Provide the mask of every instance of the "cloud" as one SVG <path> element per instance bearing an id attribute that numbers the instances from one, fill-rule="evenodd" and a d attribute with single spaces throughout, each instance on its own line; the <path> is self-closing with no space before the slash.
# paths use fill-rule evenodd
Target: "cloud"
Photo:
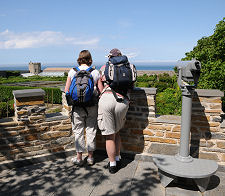
<path id="1" fill-rule="evenodd" d="M 156 60 L 152 59 L 154 60 L 138 60 L 137 62 L 144 63 L 148 62 L 146 63 L 150 62 L 157 63 L 155 62 L 164 63 L 173 63 L 178 61 L 176 60 Z"/>
<path id="2" fill-rule="evenodd" d="M 133 26 L 133 23 L 130 21 L 126 19 L 120 19 L 118 22 L 119 26 L 122 28 L 128 28 Z"/>
<path id="3" fill-rule="evenodd" d="M 99 42 L 99 38 L 90 38 L 74 37 L 70 37 L 66 36 L 61 32 L 49 31 L 35 32 L 15 33 L 8 30 L 4 30 L 6 31 L 0 32 L 0 49 L 14 49 L 33 48 L 37 48 L 49 46 L 64 45 L 94 45 L 98 43 Z"/>
<path id="4" fill-rule="evenodd" d="M 139 49 L 135 48 L 121 48 L 122 53 L 128 57 L 129 58 L 134 58 L 138 57 L 140 53 Z"/>
<path id="5" fill-rule="evenodd" d="M 134 53 L 126 53 L 125 55 L 129 58 L 134 58 L 138 56 L 138 53 L 132 52 Z"/>

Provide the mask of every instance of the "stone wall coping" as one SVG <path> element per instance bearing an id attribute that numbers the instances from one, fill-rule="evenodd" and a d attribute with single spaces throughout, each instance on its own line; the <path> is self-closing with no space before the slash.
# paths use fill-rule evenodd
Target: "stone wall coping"
<path id="1" fill-rule="evenodd" d="M 13 96 L 14 94 L 15 98 L 30 97 L 43 96 L 45 95 L 45 91 L 42 89 L 26 89 L 24 90 L 14 90 L 13 92 Z"/>
<path id="2" fill-rule="evenodd" d="M 194 90 L 196 91 L 198 96 L 209 97 L 224 97 L 224 92 L 221 91 L 217 89 L 198 89 Z"/>
<path id="3" fill-rule="evenodd" d="M 65 88 L 65 86 L 61 86 L 60 88 L 61 92 L 64 92 Z"/>
<path id="4" fill-rule="evenodd" d="M 136 87 L 132 90 L 135 92 L 136 91 L 143 91 L 147 94 L 154 95 L 156 94 L 157 88 L 142 88 Z"/>
<path id="5" fill-rule="evenodd" d="M 70 117 L 62 114 L 63 113 L 58 112 L 56 113 L 54 113 L 46 114 L 46 118 L 45 121 L 47 122 L 52 121 L 65 120 L 69 118 Z"/>
<path id="6" fill-rule="evenodd" d="M 143 91 L 147 94 L 155 95 L 156 93 L 157 88 L 143 88 L 135 87 L 133 90 L 133 92 L 139 91 Z M 65 87 L 61 87 L 60 89 L 63 93 L 65 88 Z"/>
<path id="7" fill-rule="evenodd" d="M 155 121 L 153 122 L 164 123 L 168 123 L 181 124 L 181 116 L 171 115 L 163 115 L 158 117 L 157 117 Z"/>

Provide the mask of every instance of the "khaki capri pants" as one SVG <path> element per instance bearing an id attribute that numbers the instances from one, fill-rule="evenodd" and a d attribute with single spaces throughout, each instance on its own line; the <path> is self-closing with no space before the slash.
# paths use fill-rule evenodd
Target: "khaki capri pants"
<path id="1" fill-rule="evenodd" d="M 126 120 L 126 114 L 128 110 L 129 106 L 129 100 L 126 98 L 124 98 L 122 102 L 117 102 L 113 94 L 109 92 L 110 93 L 107 92 L 103 93 L 99 101 L 98 108 L 98 126 L 102 133 L 102 135 L 109 135 L 117 133 L 117 132 L 123 127 Z"/>

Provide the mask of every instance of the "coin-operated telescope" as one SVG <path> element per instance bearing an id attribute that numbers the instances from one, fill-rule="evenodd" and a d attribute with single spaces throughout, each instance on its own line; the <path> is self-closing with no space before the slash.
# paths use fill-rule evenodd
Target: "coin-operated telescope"
<path id="1" fill-rule="evenodd" d="M 196 87 L 200 76 L 201 64 L 198 60 L 194 60 L 194 59 L 190 61 L 178 61 L 176 66 L 178 70 L 178 84 L 181 88 L 186 85 L 188 84 L 184 82 L 194 82 L 194 86 Z"/>
<path id="2" fill-rule="evenodd" d="M 167 155 L 154 155 L 153 160 L 157 167 L 162 185 L 165 187 L 171 182 L 178 177 L 181 177 L 194 179 L 201 192 L 205 191 L 208 185 L 210 177 L 215 173 L 218 167 L 218 165 L 214 160 L 197 159 L 190 156 L 190 147 L 189 143 L 190 139 L 191 117 L 192 109 L 192 98 L 200 76 L 201 64 L 198 60 L 192 60 L 190 61 L 178 61 L 176 65 L 178 72 L 178 78 L 177 82 L 182 92 L 182 109 L 181 122 L 180 145 L 178 154 L 173 156 Z M 190 84 L 186 82 L 191 82 Z"/>

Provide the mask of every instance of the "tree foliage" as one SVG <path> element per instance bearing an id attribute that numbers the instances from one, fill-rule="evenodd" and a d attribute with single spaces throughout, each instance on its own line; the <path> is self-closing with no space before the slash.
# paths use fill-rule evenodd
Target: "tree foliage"
<path id="1" fill-rule="evenodd" d="M 190 60 L 194 58 L 200 61 L 202 65 L 201 74 L 199 82 L 199 88 L 210 89 L 219 89 L 223 91 L 225 90 L 225 18 L 224 18 L 215 27 L 213 35 L 206 37 L 201 38 L 197 43 L 197 46 L 194 47 L 192 51 L 185 53 L 186 57 L 181 60 Z"/>

